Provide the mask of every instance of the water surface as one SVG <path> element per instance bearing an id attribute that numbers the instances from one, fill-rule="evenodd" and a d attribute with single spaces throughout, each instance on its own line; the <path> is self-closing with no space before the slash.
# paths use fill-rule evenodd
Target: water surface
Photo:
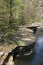
<path id="1" fill-rule="evenodd" d="M 40 38 L 36 41 L 36 43 L 34 48 L 35 50 L 35 52 L 29 56 L 26 56 L 16 59 L 15 62 L 16 65 L 43 65 L 43 37 L 42 37 Z"/>

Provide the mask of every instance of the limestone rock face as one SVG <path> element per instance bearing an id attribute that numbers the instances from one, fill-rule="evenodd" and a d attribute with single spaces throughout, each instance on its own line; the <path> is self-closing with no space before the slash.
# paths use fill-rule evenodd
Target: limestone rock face
<path id="1" fill-rule="evenodd" d="M 23 28 L 20 28 L 18 29 L 17 37 L 16 38 L 20 38 L 18 40 L 20 42 L 18 43 L 20 46 L 28 45 L 30 44 L 36 40 L 36 36 L 33 34 L 33 31 L 31 29 L 28 29 L 24 27 Z M 20 43 L 20 44 L 19 43 Z"/>
<path id="2" fill-rule="evenodd" d="M 43 22 L 35 22 L 37 23 L 33 23 L 30 25 L 35 27 L 36 26 L 37 27 L 37 31 L 36 31 L 35 35 L 37 38 L 42 37 L 43 37 Z"/>

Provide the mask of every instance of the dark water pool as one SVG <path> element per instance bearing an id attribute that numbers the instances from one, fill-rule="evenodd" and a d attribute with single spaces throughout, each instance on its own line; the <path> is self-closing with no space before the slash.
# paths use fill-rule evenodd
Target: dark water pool
<path id="1" fill-rule="evenodd" d="M 43 37 L 42 37 L 40 38 L 36 41 L 36 43 L 34 48 L 35 50 L 35 52 L 29 56 L 22 57 L 15 60 L 15 64 L 18 65 L 43 65 Z"/>

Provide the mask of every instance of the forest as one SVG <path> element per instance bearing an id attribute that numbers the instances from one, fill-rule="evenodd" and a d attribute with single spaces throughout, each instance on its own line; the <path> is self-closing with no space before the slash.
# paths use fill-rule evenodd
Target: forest
<path id="1" fill-rule="evenodd" d="M 31 44 L 35 42 L 38 38 L 43 36 L 43 0 L 0 0 L 0 53 L 1 51 L 5 53 L 7 52 L 8 53 L 13 50 L 16 46 L 27 46 L 30 45 L 31 48 Z M 25 47 L 24 47 L 23 51 L 25 48 Z M 33 45 L 34 47 L 34 44 Z M 26 47 L 27 48 L 29 47 Z"/>
<path id="2" fill-rule="evenodd" d="M 22 26 L 29 25 L 35 22 L 43 22 L 43 13 L 42 15 L 43 11 L 43 1 L 41 0 L 42 1 L 38 0 L 26 0 L 28 1 L 24 0 L 0 0 L 0 40 L 4 40 L 8 41 L 10 39 L 7 39 L 8 36 L 16 33 L 18 29 L 18 26 Z"/>

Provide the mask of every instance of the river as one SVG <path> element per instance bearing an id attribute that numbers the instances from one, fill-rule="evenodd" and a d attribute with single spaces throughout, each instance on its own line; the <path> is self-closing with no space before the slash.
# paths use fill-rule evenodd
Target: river
<path id="1" fill-rule="evenodd" d="M 15 60 L 15 64 L 18 65 L 43 65 L 43 37 L 42 37 L 40 38 L 36 41 L 36 43 L 34 48 L 35 50 L 35 52 L 29 56 L 22 57 Z"/>

